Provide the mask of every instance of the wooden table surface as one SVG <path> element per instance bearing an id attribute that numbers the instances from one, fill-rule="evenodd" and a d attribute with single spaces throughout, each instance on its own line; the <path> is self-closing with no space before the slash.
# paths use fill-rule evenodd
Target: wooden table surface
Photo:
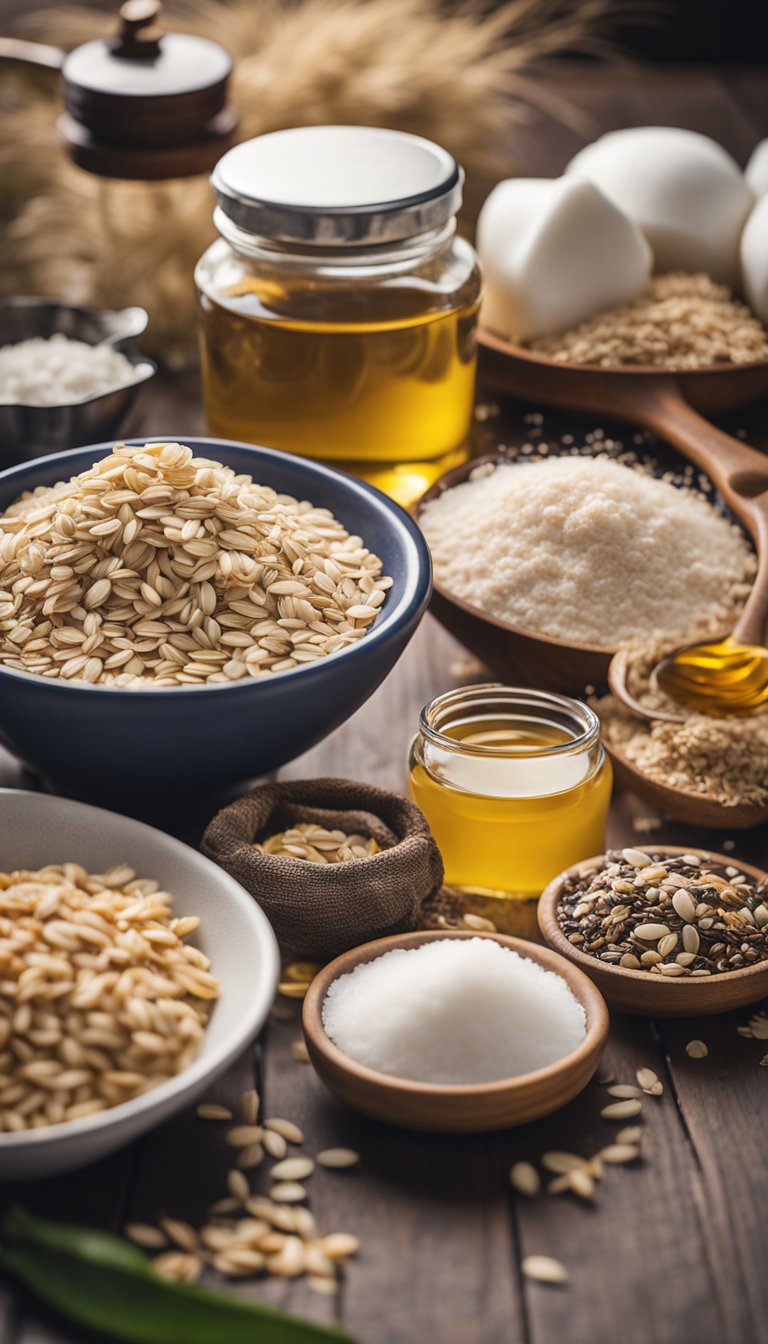
<path id="1" fill-rule="evenodd" d="M 768 1200 L 765 1141 L 768 1071 L 757 1066 L 766 1046 L 736 1034 L 747 1013 L 695 1021 L 652 1021 L 614 1016 L 605 1062 L 619 1081 L 633 1081 L 635 1068 L 648 1064 L 664 1079 L 664 1096 L 644 1104 L 643 1164 L 609 1169 L 592 1207 L 566 1197 L 513 1198 L 508 1179 L 510 1163 L 555 1148 L 590 1154 L 608 1142 L 615 1129 L 598 1116 L 606 1094 L 596 1082 L 562 1112 L 526 1128 L 491 1136 L 448 1138 L 399 1133 L 345 1112 L 324 1090 L 309 1067 L 293 1061 L 289 1046 L 299 1035 L 297 1006 L 281 999 L 260 1041 L 214 1089 L 215 1099 L 230 1104 L 255 1080 L 269 1113 L 291 1116 L 304 1128 L 307 1152 L 342 1143 L 360 1150 L 363 1166 L 350 1175 L 318 1171 L 311 1181 L 311 1205 L 323 1230 L 349 1230 L 361 1237 L 361 1255 L 349 1264 L 336 1300 L 318 1296 L 301 1281 L 238 1283 L 231 1291 L 263 1299 L 320 1321 L 340 1320 L 361 1344 L 577 1344 L 756 1344 L 768 1340 L 768 1275 L 765 1270 L 765 1217 Z M 569 65 L 554 68 L 549 84 L 581 111 L 577 129 L 534 116 L 511 149 L 531 174 L 557 173 L 582 141 L 610 128 L 647 123 L 684 125 L 714 135 L 744 163 L 756 139 L 768 133 L 768 74 L 756 70 L 631 69 L 615 72 Z M 219 1129 L 186 1113 L 121 1153 L 74 1176 L 21 1187 L 10 1192 L 35 1209 L 120 1229 L 127 1218 L 154 1219 L 161 1211 L 199 1222 L 208 1203 L 222 1194 L 230 1157 Z M 464 652 L 428 617 L 399 665 L 367 706 L 322 744 L 280 773 L 287 778 L 333 773 L 403 789 L 407 746 L 421 705 L 462 678 Z M 160 380 L 145 404 L 142 430 L 181 437 L 203 428 L 195 375 Z M 96 1337 L 63 1325 L 6 1288 L 0 1290 L 0 1339 L 5 1344 L 85 1344 Z M 585 435 L 594 424 L 548 414 L 540 427 L 524 417 L 539 408 L 509 403 L 477 425 L 478 448 L 520 444 L 541 433 Z M 768 864 L 766 829 L 732 837 L 695 832 L 664 821 L 650 840 L 726 847 L 736 856 Z M 622 793 L 613 800 L 610 843 L 647 843 L 641 827 L 650 809 Z M 557 1256 L 571 1272 L 569 1286 L 555 1289 L 525 1281 L 520 1274 L 520 1257 L 536 1252 Z M 730 419 L 757 446 L 768 448 L 768 406 Z M 0 784 L 35 786 L 11 758 L 0 753 Z M 506 912 L 510 926 L 531 933 L 534 912 L 529 904 Z M 708 1043 L 708 1059 L 691 1061 L 683 1048 L 695 1036 Z M 183 834 L 194 843 L 209 806 L 201 799 L 200 818 L 189 818 Z M 252 1175 L 256 1188 L 267 1182 L 263 1167 Z M 631 444 L 631 430 L 612 429 Z"/>

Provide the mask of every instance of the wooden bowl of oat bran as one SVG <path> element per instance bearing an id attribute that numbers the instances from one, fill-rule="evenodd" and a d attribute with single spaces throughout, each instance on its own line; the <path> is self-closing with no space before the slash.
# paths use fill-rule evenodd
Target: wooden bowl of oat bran
<path id="1" fill-rule="evenodd" d="M 608 962 L 572 943 L 567 935 L 574 930 L 563 917 L 563 906 L 574 885 L 597 875 L 606 863 L 606 854 L 586 860 L 561 874 L 551 882 L 540 897 L 537 921 L 547 944 L 590 976 L 611 1006 L 628 1013 L 651 1016 L 704 1016 L 733 1010 L 755 1003 L 768 995 L 768 958 L 749 965 L 695 977 L 689 974 L 665 975 Z M 688 855 L 698 859 L 703 875 L 710 869 L 746 877 L 750 886 L 768 885 L 768 873 L 749 864 L 711 851 L 658 845 L 648 847 L 647 854 L 654 868 L 662 868 L 665 859 L 679 860 Z M 644 914 L 639 928 L 653 921 L 680 933 L 686 922 L 697 926 L 697 920 L 682 920 L 671 906 L 658 905 L 658 914 Z M 658 950 L 659 941 L 627 939 L 620 935 L 618 941 L 628 949 L 622 955 L 642 956 L 642 950 Z M 613 893 L 613 909 L 617 909 L 622 893 Z M 604 937 L 607 930 L 594 927 L 595 936 Z M 765 944 L 768 949 L 768 924 L 765 925 Z M 644 852 L 627 850 L 620 853 L 632 854 Z M 594 926 L 583 925 L 585 933 Z"/>

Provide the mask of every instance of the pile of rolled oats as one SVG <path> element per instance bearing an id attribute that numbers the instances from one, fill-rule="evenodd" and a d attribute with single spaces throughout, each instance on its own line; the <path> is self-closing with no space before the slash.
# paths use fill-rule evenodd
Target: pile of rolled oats
<path id="1" fill-rule="evenodd" d="M 194 457 L 191 448 L 173 442 L 134 446 L 122 445 L 70 481 L 25 494 L 0 517 L 0 664 L 42 676 L 129 688 L 211 686 L 285 672 L 353 646 L 376 618 L 392 581 L 382 574 L 382 563 L 326 509 L 280 494 L 214 461 Z"/>

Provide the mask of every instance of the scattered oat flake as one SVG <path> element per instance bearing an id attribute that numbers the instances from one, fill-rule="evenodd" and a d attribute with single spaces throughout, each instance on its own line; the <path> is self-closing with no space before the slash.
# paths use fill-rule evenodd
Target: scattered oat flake
<path id="1" fill-rule="evenodd" d="M 660 1080 L 654 1070 L 646 1067 L 637 1069 L 636 1074 L 637 1082 L 642 1090 L 646 1091 L 656 1086 Z"/>
<path id="2" fill-rule="evenodd" d="M 260 1099 L 258 1091 L 253 1088 L 247 1090 L 241 1095 L 238 1106 L 240 1117 L 244 1124 L 249 1125 L 255 1125 L 257 1120 L 260 1106 Z"/>
<path id="3" fill-rule="evenodd" d="M 303 1142 L 303 1134 L 299 1126 L 289 1120 L 282 1118 L 273 1118 L 265 1121 L 264 1126 L 267 1130 L 278 1134 L 284 1138 L 287 1142 L 298 1145 Z"/>
<path id="4" fill-rule="evenodd" d="M 236 1148 L 245 1148 L 261 1141 L 263 1134 L 262 1128 L 258 1125 L 244 1124 L 232 1127 L 226 1134 L 226 1144 Z"/>
<path id="5" fill-rule="evenodd" d="M 307 1284 L 312 1290 L 323 1295 L 330 1296 L 335 1295 L 338 1291 L 338 1283 L 335 1278 L 325 1277 L 310 1274 L 307 1278 Z"/>
<path id="6" fill-rule="evenodd" d="M 159 1220 L 161 1228 L 170 1241 L 174 1242 L 178 1247 L 185 1251 L 195 1253 L 198 1249 L 199 1243 L 198 1234 L 192 1226 L 185 1222 L 174 1218 L 164 1217 Z"/>
<path id="7" fill-rule="evenodd" d="M 233 1118 L 232 1112 L 226 1107 L 217 1104 L 209 1103 L 198 1105 L 196 1113 L 199 1119 L 206 1120 L 228 1121 Z"/>
<path id="8" fill-rule="evenodd" d="M 453 679 L 460 680 L 482 679 L 485 669 L 483 663 L 470 654 L 459 656 L 451 662 L 449 671 Z"/>
<path id="9" fill-rule="evenodd" d="M 547 1184 L 547 1192 L 552 1195 L 558 1195 L 563 1193 L 569 1189 L 569 1183 L 568 1174 L 562 1174 L 557 1176 Z"/>
<path id="10" fill-rule="evenodd" d="M 291 1043 L 291 1055 L 297 1062 L 304 1063 L 309 1063 L 309 1055 L 306 1043 L 303 1039 L 299 1038 Z"/>
<path id="11" fill-rule="evenodd" d="M 708 1047 L 704 1041 L 697 1039 L 693 1039 L 686 1044 L 685 1049 L 687 1054 L 690 1058 L 697 1059 L 705 1058 L 708 1054 Z"/>
<path id="12" fill-rule="evenodd" d="M 318 1244 L 325 1254 L 332 1260 L 342 1260 L 357 1253 L 360 1244 L 358 1238 L 352 1234 L 340 1232 L 328 1234 L 320 1238 Z"/>
<path id="13" fill-rule="evenodd" d="M 227 1186 L 231 1196 L 241 1202 L 248 1198 L 250 1194 L 250 1187 L 247 1179 L 241 1171 L 236 1169 L 229 1170 L 227 1178 Z"/>
<path id="14" fill-rule="evenodd" d="M 519 1193 L 528 1197 L 534 1197 L 540 1192 L 541 1182 L 538 1172 L 530 1162 L 524 1161 L 518 1161 L 512 1165 L 510 1172 L 510 1181 L 514 1189 Z"/>
<path id="15" fill-rule="evenodd" d="M 661 828 L 663 823 L 660 817 L 649 816 L 634 817 L 632 824 L 635 831 L 639 834 L 649 833 Z"/>
<path id="16" fill-rule="evenodd" d="M 466 928 L 481 932 L 489 932 L 493 933 L 497 932 L 497 927 L 492 921 L 486 918 L 470 912 L 465 914 L 463 918 L 463 924 Z"/>
<path id="17" fill-rule="evenodd" d="M 642 1126 L 630 1126 L 624 1128 L 617 1133 L 615 1137 L 615 1144 L 620 1145 L 633 1145 L 639 1143 L 643 1134 Z"/>
<path id="18" fill-rule="evenodd" d="M 570 1191 L 579 1197 L 586 1200 L 591 1200 L 594 1194 L 595 1185 L 593 1176 L 587 1171 L 585 1167 L 571 1170 L 567 1175 L 568 1184 Z"/>
<path id="19" fill-rule="evenodd" d="M 278 1163 L 273 1167 L 270 1173 L 271 1179 L 277 1181 L 301 1181 L 311 1176 L 315 1168 L 315 1163 L 311 1158 L 300 1155 L 289 1157 Z"/>
<path id="20" fill-rule="evenodd" d="M 530 1255 L 523 1258 L 521 1265 L 522 1273 L 528 1278 L 540 1282 L 555 1285 L 568 1283 L 568 1273 L 564 1266 L 557 1259 L 544 1255 Z"/>
<path id="21" fill-rule="evenodd" d="M 629 1099 L 612 1103 L 603 1108 L 600 1113 L 603 1118 L 609 1120 L 614 1120 L 629 1119 L 639 1114 L 642 1108 L 642 1104 L 640 1100 L 634 1099 Z"/>
<path id="22" fill-rule="evenodd" d="M 241 1170 L 250 1170 L 255 1168 L 263 1162 L 265 1155 L 264 1150 L 260 1143 L 253 1143 L 253 1144 L 241 1149 L 238 1154 L 236 1161 L 236 1167 Z"/>
<path id="23" fill-rule="evenodd" d="M 296 1181 L 282 1181 L 273 1186 L 270 1192 L 270 1198 L 274 1201 L 280 1203 L 299 1203 L 307 1198 L 307 1192 L 303 1185 Z"/>
<path id="24" fill-rule="evenodd" d="M 342 1169 L 352 1167 L 360 1163 L 360 1154 L 349 1148 L 338 1147 L 323 1150 L 317 1154 L 317 1162 L 324 1167 L 335 1169 Z"/>
<path id="25" fill-rule="evenodd" d="M 283 1136 L 268 1129 L 264 1134 L 262 1142 L 265 1149 L 268 1154 L 275 1159 L 280 1160 L 286 1157 L 287 1151 L 287 1142 Z"/>
<path id="26" fill-rule="evenodd" d="M 150 1263 L 154 1273 L 173 1282 L 191 1284 L 196 1282 L 202 1272 L 202 1261 L 195 1255 L 177 1250 L 164 1252 Z"/>
<path id="27" fill-rule="evenodd" d="M 749 1025 L 751 1029 L 753 1038 L 760 1040 L 768 1040 L 768 1017 L 763 1012 L 752 1017 L 749 1021 Z"/>
<path id="28" fill-rule="evenodd" d="M 540 1164 L 548 1171 L 558 1174 L 563 1174 L 584 1166 L 586 1159 L 578 1155 L 567 1152 L 554 1150 L 543 1153 Z"/>
<path id="29" fill-rule="evenodd" d="M 163 1231 L 153 1226 L 139 1222 L 133 1222 L 125 1225 L 124 1231 L 126 1236 L 137 1245 L 149 1249 L 159 1249 L 168 1245 L 167 1238 Z"/>
<path id="30" fill-rule="evenodd" d="M 601 1160 L 609 1164 L 621 1164 L 635 1160 L 639 1156 L 640 1150 L 636 1145 L 628 1143 L 616 1143 L 605 1147 L 601 1150 L 599 1155 Z"/>

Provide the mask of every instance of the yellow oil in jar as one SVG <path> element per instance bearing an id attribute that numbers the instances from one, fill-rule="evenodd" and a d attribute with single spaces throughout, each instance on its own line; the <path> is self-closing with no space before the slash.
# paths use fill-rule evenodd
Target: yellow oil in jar
<path id="1" fill-rule="evenodd" d="M 369 291 L 343 321 L 323 315 L 339 307 L 332 294 L 326 300 L 316 284 L 308 294 L 306 286 L 279 287 L 247 276 L 221 290 L 201 285 L 203 382 L 210 432 L 218 436 L 261 444 L 326 461 L 371 481 L 407 505 L 446 470 L 466 459 L 476 372 L 475 328 L 478 303 L 473 289 L 470 303 L 444 311 L 424 311 L 427 302 L 421 290 Z"/>
<path id="2" fill-rule="evenodd" d="M 656 672 L 656 679 L 660 688 L 689 709 L 710 715 L 747 714 L 755 711 L 768 701 L 768 649 L 758 645 L 746 645 L 730 637 L 719 641 L 694 645 L 678 651 L 662 662 Z"/>
<path id="3" fill-rule="evenodd" d="M 548 750 L 573 741 L 572 735 L 558 725 L 542 722 L 517 726 L 490 720 L 481 724 L 476 721 L 441 728 L 441 733 L 468 748 L 492 747 L 493 756 L 430 752 L 428 768 L 417 749 L 411 755 L 410 796 L 426 816 L 444 860 L 446 883 L 482 896 L 536 898 L 551 879 L 576 862 L 603 852 L 612 778 L 611 765 L 600 748 L 597 759 L 586 754 L 547 755 Z"/>

